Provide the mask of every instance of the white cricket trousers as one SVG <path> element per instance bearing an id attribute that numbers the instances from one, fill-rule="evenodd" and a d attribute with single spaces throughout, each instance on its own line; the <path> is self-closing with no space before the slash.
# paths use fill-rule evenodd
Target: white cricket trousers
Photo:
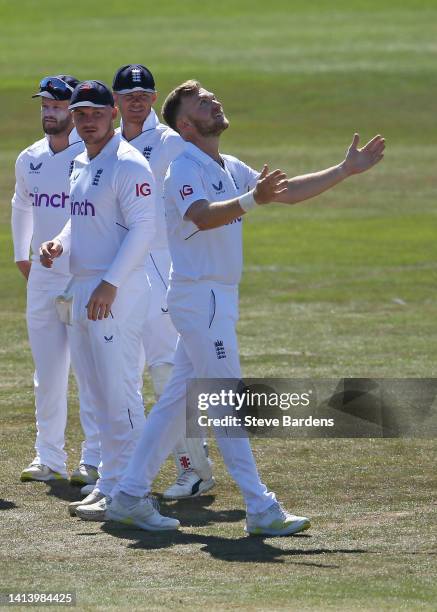
<path id="1" fill-rule="evenodd" d="M 146 423 L 127 470 L 113 494 L 120 490 L 134 496 L 142 496 L 150 491 L 153 480 L 185 428 L 186 410 L 186 383 L 189 378 L 240 378 L 241 374 L 236 333 L 236 324 L 238 317 L 238 287 L 205 281 L 172 283 L 168 295 L 168 306 L 174 324 L 180 335 L 176 351 L 173 372 L 162 396 L 149 413 Z M 244 498 L 248 513 L 264 512 L 276 499 L 274 493 L 268 491 L 265 485 L 261 483 L 248 439 L 225 437 L 221 429 L 217 441 L 227 469 L 238 485 Z M 217 351 L 216 341 L 222 341 L 225 357 L 222 350 Z"/>
<path id="2" fill-rule="evenodd" d="M 143 404 L 141 394 L 138 389 L 138 367 L 144 320 L 146 314 L 148 295 L 150 290 L 144 270 L 133 271 L 118 291 L 109 318 L 95 321 L 88 320 L 86 306 L 93 291 L 100 282 L 102 277 L 74 277 L 70 290 L 73 295 L 73 323 L 70 333 L 71 354 L 73 367 L 81 370 L 81 376 L 86 382 L 92 401 L 100 439 L 101 460 L 99 467 L 100 477 L 95 487 L 105 495 L 109 494 L 126 468 L 128 462 L 145 421 Z"/>
<path id="3" fill-rule="evenodd" d="M 64 437 L 67 419 L 67 396 L 70 361 L 70 351 L 66 325 L 60 321 L 55 306 L 55 299 L 65 288 L 71 277 L 55 279 L 46 277 L 51 273 L 45 270 L 40 270 L 37 264 L 32 264 L 27 286 L 27 304 L 26 313 L 29 341 L 35 366 L 34 379 L 35 409 L 37 432 L 35 447 L 36 453 L 34 462 L 46 465 L 53 470 L 66 476 L 66 453 L 64 449 Z M 78 379 L 81 421 L 85 436 L 81 462 L 93 464 L 93 457 L 99 458 L 99 444 L 97 427 L 92 416 L 92 409 L 86 392 Z"/>
<path id="4" fill-rule="evenodd" d="M 146 271 L 151 287 L 151 296 L 143 332 L 144 359 L 149 369 L 164 364 L 173 364 L 178 334 L 170 317 L 167 305 L 167 295 L 171 258 L 168 249 L 155 249 L 150 252 L 146 260 Z"/>

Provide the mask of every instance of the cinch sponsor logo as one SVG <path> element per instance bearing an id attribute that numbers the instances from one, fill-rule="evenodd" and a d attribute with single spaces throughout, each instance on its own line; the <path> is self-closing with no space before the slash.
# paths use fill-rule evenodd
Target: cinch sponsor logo
<path id="1" fill-rule="evenodd" d="M 77 202 L 71 202 L 71 216 L 95 216 L 95 209 L 93 204 L 87 200 L 81 202 L 75 201 Z"/>
<path id="2" fill-rule="evenodd" d="M 32 206 L 39 207 L 43 206 L 48 207 L 60 208 L 64 209 L 66 203 L 69 199 L 69 195 L 63 191 L 61 194 L 54 193 L 56 194 L 39 193 L 35 192 L 30 194 L 33 200 Z"/>
<path id="3" fill-rule="evenodd" d="M 140 195 L 145 196 L 149 196 L 151 193 L 150 183 L 144 183 L 140 185 L 136 183 L 136 196 L 139 197 Z"/>
<path id="4" fill-rule="evenodd" d="M 183 185 L 182 189 L 179 192 L 182 198 L 183 199 L 188 196 L 193 194 L 193 190 L 191 186 L 189 185 Z"/>

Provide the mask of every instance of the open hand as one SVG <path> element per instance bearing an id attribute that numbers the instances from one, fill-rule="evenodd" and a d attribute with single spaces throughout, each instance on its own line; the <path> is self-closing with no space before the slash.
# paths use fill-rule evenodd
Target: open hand
<path id="1" fill-rule="evenodd" d="M 378 135 L 373 138 L 362 148 L 358 150 L 359 134 L 355 133 L 351 144 L 347 151 L 346 157 L 343 163 L 344 169 L 348 175 L 358 174 L 368 170 L 378 163 L 384 157 L 385 141 L 382 136 Z"/>
<path id="2" fill-rule="evenodd" d="M 253 196 L 257 204 L 266 204 L 276 200 L 276 197 L 288 190 L 287 189 L 288 183 L 286 174 L 281 170 L 278 169 L 272 172 L 269 172 L 268 166 L 264 165 L 255 188 Z"/>

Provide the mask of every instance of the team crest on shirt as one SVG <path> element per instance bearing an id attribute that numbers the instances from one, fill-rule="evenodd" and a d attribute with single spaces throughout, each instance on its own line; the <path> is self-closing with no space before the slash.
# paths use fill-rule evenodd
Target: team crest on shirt
<path id="1" fill-rule="evenodd" d="M 103 172 L 103 168 L 99 168 L 101 169 L 98 169 L 94 177 L 92 182 L 92 186 L 98 186 L 99 184 L 100 179 Z"/>
<path id="2" fill-rule="evenodd" d="M 70 164 L 69 165 L 69 169 L 68 176 L 71 177 L 74 167 L 74 160 L 71 160 Z"/>
<path id="3" fill-rule="evenodd" d="M 39 162 L 41 163 L 34 165 L 31 161 L 30 163 L 30 167 L 29 174 L 40 174 L 40 172 L 39 171 L 42 166 L 42 162 Z"/>
<path id="4" fill-rule="evenodd" d="M 212 182 L 212 186 L 215 190 L 217 195 L 225 192 L 225 191 L 223 188 L 223 183 L 220 179 L 220 181 L 218 185 L 216 185 L 213 183 Z"/>
<path id="5" fill-rule="evenodd" d="M 151 146 L 145 146 L 143 150 L 143 155 L 148 161 L 150 158 L 153 147 Z"/>

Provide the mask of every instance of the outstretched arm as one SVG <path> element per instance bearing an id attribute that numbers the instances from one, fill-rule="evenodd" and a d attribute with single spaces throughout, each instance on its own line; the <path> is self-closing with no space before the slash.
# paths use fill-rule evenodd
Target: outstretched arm
<path id="1" fill-rule="evenodd" d="M 330 189 L 350 176 L 364 172 L 370 169 L 378 163 L 384 157 L 385 141 L 379 134 L 371 140 L 362 148 L 358 150 L 359 136 L 356 132 L 353 138 L 352 142 L 347 151 L 344 161 L 337 165 L 319 172 L 309 174 L 295 177 L 289 180 L 287 190 L 279 194 L 275 201 L 290 204 L 294 204 L 314 197 Z"/>
<path id="2" fill-rule="evenodd" d="M 213 202 L 202 199 L 195 202 L 190 206 L 185 214 L 185 218 L 193 222 L 201 230 L 207 230 L 222 226 L 234 220 L 247 212 L 247 208 L 241 205 L 241 196 L 230 200 Z M 287 188 L 286 175 L 279 169 L 271 172 L 265 164 L 258 180 L 253 195 L 257 204 L 265 204 L 278 199 Z"/>

